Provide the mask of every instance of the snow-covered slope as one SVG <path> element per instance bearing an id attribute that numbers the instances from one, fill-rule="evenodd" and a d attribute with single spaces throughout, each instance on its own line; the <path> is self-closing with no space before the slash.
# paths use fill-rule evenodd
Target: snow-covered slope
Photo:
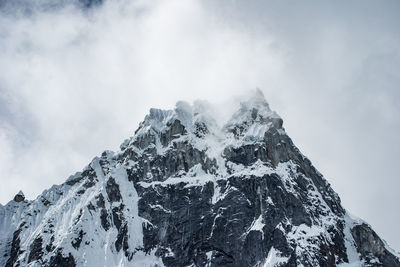
<path id="1" fill-rule="evenodd" d="M 84 170 L 73 175 L 63 184 L 53 186 L 32 201 L 25 200 L 22 191 L 5 206 L 0 206 L 0 266 L 400 266 L 398 255 L 387 246 L 366 223 L 349 215 L 341 205 L 339 198 L 324 178 L 296 148 L 282 127 L 283 121 L 275 112 L 271 111 L 261 92 L 257 91 L 243 102 L 225 125 L 219 126 L 210 113 L 206 103 L 196 102 L 193 106 L 180 101 L 174 110 L 152 109 L 133 136 L 123 142 L 119 152 L 106 151 L 100 156 L 95 158 Z"/>

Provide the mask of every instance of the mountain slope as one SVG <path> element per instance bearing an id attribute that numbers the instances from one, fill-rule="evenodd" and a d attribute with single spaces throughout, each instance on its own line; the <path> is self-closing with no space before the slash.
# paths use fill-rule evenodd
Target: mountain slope
<path id="1" fill-rule="evenodd" d="M 300 152 L 295 146 L 282 127 L 283 121 L 275 112 L 271 111 L 261 92 L 257 91 L 240 105 L 229 121 L 221 128 L 210 114 L 206 103 L 196 102 L 193 106 L 179 101 L 175 110 L 152 109 L 133 136 L 125 141 L 118 152 L 105 151 L 100 157 L 96 157 L 84 170 L 70 177 L 64 184 L 56 185 L 45 191 L 35 200 L 27 202 L 21 192 L 5 206 L 0 206 L 0 266 L 11 266 L 275 266 L 400 266 L 398 255 L 389 248 L 366 223 L 349 215 L 341 205 L 339 198 L 324 178 Z"/>

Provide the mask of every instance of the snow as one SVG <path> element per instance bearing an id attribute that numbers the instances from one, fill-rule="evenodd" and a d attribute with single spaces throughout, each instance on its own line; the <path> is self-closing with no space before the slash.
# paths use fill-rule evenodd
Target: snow
<path id="1" fill-rule="evenodd" d="M 253 231 L 259 231 L 262 233 L 262 237 L 264 240 L 264 236 L 263 227 L 266 225 L 263 223 L 263 219 L 261 213 L 258 218 L 253 222 L 248 232 Z"/>
<path id="2" fill-rule="evenodd" d="M 171 110 L 164 110 L 151 108 L 150 111 L 149 115 L 146 116 L 144 121 L 143 121 L 139 127 L 139 131 L 136 134 L 136 136 L 139 136 L 147 132 L 151 129 L 155 130 L 157 132 L 161 132 L 166 126 L 174 117 L 175 116 L 175 112 Z"/>
<path id="3" fill-rule="evenodd" d="M 183 101 L 178 101 L 174 110 L 164 110 L 151 108 L 149 115 L 146 116 L 144 121 L 140 124 L 138 132 L 137 131 L 136 136 L 140 136 L 147 133 L 151 130 L 157 133 L 160 133 L 165 131 L 170 123 L 171 123 L 175 120 L 179 120 L 185 127 L 187 131 L 193 131 L 193 110 L 192 106 L 188 103 Z M 127 141 L 125 141 L 121 146 L 125 147 L 127 145 Z"/>
<path id="4" fill-rule="evenodd" d="M 210 251 L 206 253 L 207 261 L 207 266 L 206 264 L 207 267 L 211 266 L 212 252 L 213 251 Z"/>
<path id="5" fill-rule="evenodd" d="M 265 175 L 269 175 L 273 173 L 275 173 L 273 168 L 268 166 L 263 162 L 260 160 L 258 160 L 250 166 L 248 167 L 243 166 L 245 165 L 239 164 L 235 164 L 231 162 L 228 162 L 228 166 L 234 171 L 233 175 L 239 177 L 261 177 Z"/>
<path id="6" fill-rule="evenodd" d="M 344 236 L 346 249 L 349 262 L 347 263 L 342 263 L 337 266 L 344 267 L 358 267 L 365 266 L 365 262 L 360 259 L 360 255 L 357 251 L 357 250 L 355 246 L 354 240 L 351 233 L 351 229 L 355 226 L 359 224 L 365 223 L 364 221 L 359 218 L 352 215 L 347 211 L 346 210 L 346 214 L 344 216 L 345 225 L 344 230 Z"/>
<path id="7" fill-rule="evenodd" d="M 247 141 L 258 141 L 263 139 L 265 132 L 269 129 L 271 125 L 269 124 L 263 124 L 255 123 L 250 126 L 245 133 L 243 139 Z"/>
<path id="8" fill-rule="evenodd" d="M 110 165 L 110 171 L 106 175 L 100 163 L 100 158 L 96 157 L 85 169 L 88 170 L 92 168 L 98 181 L 93 187 L 89 188 L 78 198 L 77 194 L 86 180 L 82 179 L 72 186 L 64 184 L 45 191 L 35 201 L 15 203 L 13 201 L 0 209 L 0 251 L 3 252 L 7 250 L 12 238 L 12 234 L 17 228 L 22 218 L 30 220 L 26 222 L 30 226 L 20 233 L 21 247 L 28 247 L 39 234 L 43 239 L 43 244 L 49 244 L 50 235 L 42 234 L 53 230 L 54 240 L 52 244 L 56 247 L 62 247 L 64 256 L 71 253 L 74 257 L 78 266 L 128 266 L 134 262 L 140 266 L 163 266 L 162 261 L 152 253 L 146 255 L 143 251 L 137 251 L 133 249 L 143 247 L 143 232 L 142 224 L 147 222 L 139 216 L 137 204 L 140 199 L 132 183 L 128 181 L 125 167 L 112 160 L 113 154 L 108 154 L 107 159 Z M 118 233 L 115 228 L 111 228 L 106 232 L 101 226 L 99 214 L 86 208 L 91 203 L 96 202 L 96 196 L 101 192 L 106 198 L 105 185 L 109 177 L 113 177 L 119 186 L 121 195 L 125 206 L 124 215 L 128 224 L 129 234 L 128 244 L 134 253 L 130 262 L 126 257 L 123 250 L 117 252 L 113 246 Z M 79 251 L 72 247 L 71 243 L 81 228 L 85 232 Z M 80 177 L 81 173 L 77 173 L 68 179 L 68 182 Z M 46 206 L 41 202 L 42 198 L 50 201 L 52 205 Z M 0 257 L 0 266 L 5 265 L 6 258 Z M 23 252 L 20 257 L 27 257 L 27 252 Z M 54 226 L 49 230 L 49 221 Z M 106 208 L 111 209 L 107 202 L 105 202 Z M 52 253 L 45 256 L 48 260 Z M 113 203 L 117 207 L 120 203 Z M 27 216 L 28 213 L 36 216 Z M 84 245 L 87 240 L 88 245 Z"/>
<path id="9" fill-rule="evenodd" d="M 140 185 L 145 188 L 156 186 L 163 186 L 163 187 L 171 185 L 175 185 L 180 183 L 184 183 L 186 187 L 204 185 L 215 180 L 215 178 L 212 174 L 205 173 L 201 166 L 201 164 L 197 164 L 190 169 L 187 174 L 176 176 L 170 177 L 163 181 L 143 182 L 139 182 Z"/>
<path id="10" fill-rule="evenodd" d="M 248 99 L 241 102 L 238 111 L 234 113 L 229 121 L 225 124 L 224 129 L 229 130 L 234 128 L 237 126 L 244 127 L 244 131 L 241 136 L 239 140 L 242 142 L 247 141 L 255 141 L 262 140 L 266 131 L 272 126 L 272 122 L 282 118 L 275 112 L 271 110 L 268 104 L 265 99 L 263 94 L 260 90 L 256 90 L 256 91 L 249 95 Z"/>
<path id="11" fill-rule="evenodd" d="M 280 251 L 272 247 L 268 253 L 268 255 L 264 264 L 263 263 L 263 267 L 270 267 L 279 266 L 283 264 L 287 263 L 287 262 L 289 258 L 287 257 L 282 256 Z"/>
<path id="12" fill-rule="evenodd" d="M 162 206 L 158 204 L 156 205 L 149 205 L 150 207 L 151 208 L 155 210 L 161 210 L 166 213 L 172 213 L 171 210 L 166 209 Z"/>

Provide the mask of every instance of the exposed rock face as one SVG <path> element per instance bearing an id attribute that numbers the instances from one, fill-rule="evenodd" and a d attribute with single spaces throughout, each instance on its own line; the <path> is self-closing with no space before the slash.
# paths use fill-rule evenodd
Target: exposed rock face
<path id="1" fill-rule="evenodd" d="M 22 191 L 20 191 L 15 195 L 14 200 L 16 202 L 20 202 L 25 200 L 25 197 Z"/>
<path id="2" fill-rule="evenodd" d="M 339 197 L 323 177 L 297 149 L 282 127 L 283 120 L 269 108 L 261 93 L 257 93 L 241 105 L 224 127 L 219 127 L 204 105 L 197 103 L 193 106 L 180 102 L 175 110 L 167 111 L 152 109 L 133 137 L 123 143 L 118 153 L 107 151 L 95 159 L 82 171 L 72 176 L 63 184 L 52 187 L 33 201 L 11 202 L 0 209 L 1 218 L 0 231 L 5 234 L 0 241 L 0 265 L 19 266 L 30 264 L 34 266 L 273 266 L 331 266 L 351 264 L 355 266 L 400 266 L 399 259 L 365 222 L 351 217 L 341 205 Z"/>
<path id="3" fill-rule="evenodd" d="M 369 265 L 377 265 L 377 257 L 382 266 L 398 266 L 399 262 L 399 259 L 389 252 L 384 243 L 370 227 L 367 224 L 363 223 L 355 226 L 350 230 L 354 238 L 358 251 Z"/>

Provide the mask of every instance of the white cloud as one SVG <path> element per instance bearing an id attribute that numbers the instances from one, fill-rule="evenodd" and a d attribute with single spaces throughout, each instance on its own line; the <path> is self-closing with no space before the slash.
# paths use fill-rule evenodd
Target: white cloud
<path id="1" fill-rule="evenodd" d="M 154 1 L 150 2 L 130 1 L 108 2 L 94 12 L 84 13 L 70 6 L 53 11 L 39 12 L 30 16 L 15 17 L 1 16 L 0 85 L 4 107 L 2 119 L 15 132 L 2 139 L 2 151 L 8 150 L 0 164 L 7 184 L 2 189 L 1 202 L 5 203 L 21 188 L 31 199 L 51 184 L 63 182 L 67 176 L 80 169 L 104 149 L 117 149 L 120 142 L 131 135 L 150 107 L 171 108 L 177 100 L 209 99 L 213 102 L 227 99 L 233 94 L 256 88 L 261 80 L 276 80 L 282 67 L 282 56 L 279 50 L 271 47 L 272 37 L 267 35 L 258 37 L 233 27 L 205 9 L 200 1 Z M 21 136 L 28 139 L 23 145 L 18 142 Z"/>

